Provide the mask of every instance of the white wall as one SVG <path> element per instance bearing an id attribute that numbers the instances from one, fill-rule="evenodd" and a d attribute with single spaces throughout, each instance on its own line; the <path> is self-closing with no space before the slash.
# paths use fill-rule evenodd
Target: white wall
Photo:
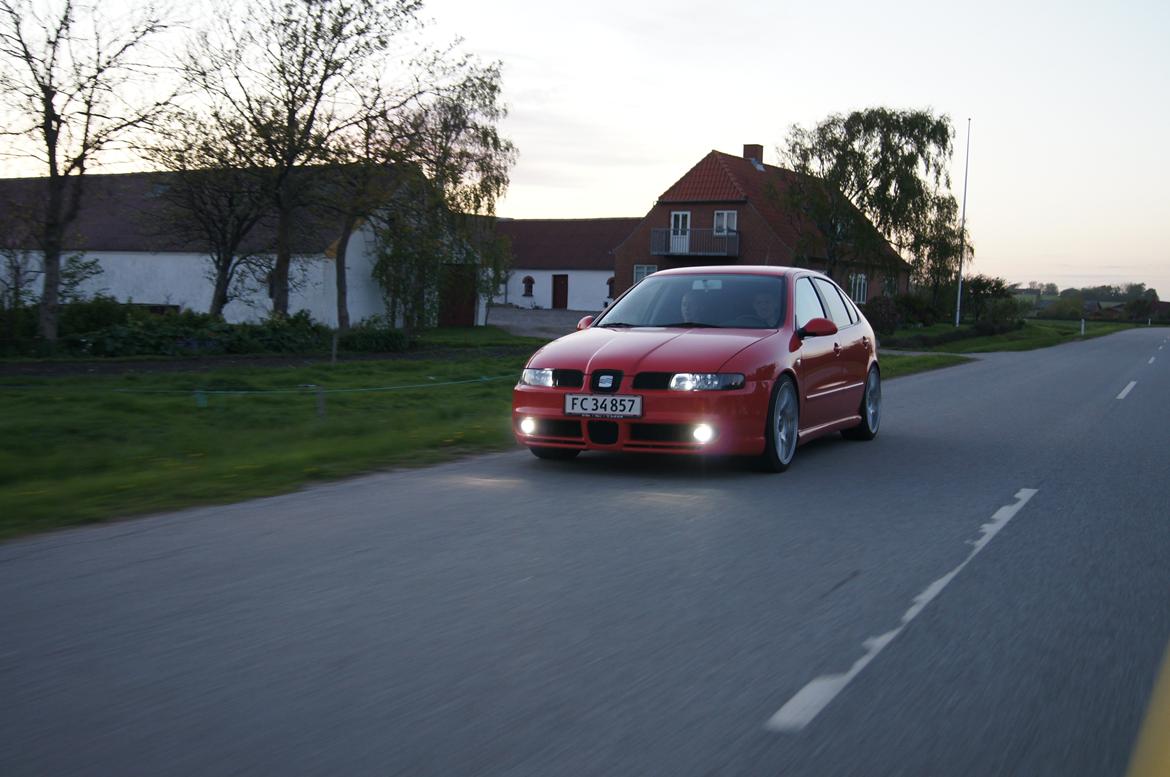
<path id="1" fill-rule="evenodd" d="M 507 293 L 495 296 L 492 302 L 501 303 L 505 302 L 521 307 L 552 308 L 552 275 L 568 274 L 568 310 L 594 312 L 602 310 L 607 302 L 607 280 L 615 275 L 610 271 L 566 270 L 540 270 L 513 268 L 507 286 Z M 525 298 L 523 279 L 527 276 L 534 278 L 533 296 Z"/>

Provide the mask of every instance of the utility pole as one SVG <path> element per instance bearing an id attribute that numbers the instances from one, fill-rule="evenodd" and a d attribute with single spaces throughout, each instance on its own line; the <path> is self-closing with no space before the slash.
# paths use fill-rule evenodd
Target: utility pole
<path id="1" fill-rule="evenodd" d="M 960 325 L 961 315 L 961 301 L 963 277 L 963 263 L 965 256 L 965 212 L 967 189 L 967 182 L 969 166 L 969 157 L 971 126 L 971 118 L 968 117 L 968 131 L 966 145 L 964 180 L 960 228 L 960 261 L 958 275 L 955 323 L 956 328 Z"/>

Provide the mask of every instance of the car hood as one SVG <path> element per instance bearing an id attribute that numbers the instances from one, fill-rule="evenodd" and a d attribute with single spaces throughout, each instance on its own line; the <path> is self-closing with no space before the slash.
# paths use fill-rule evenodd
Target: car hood
<path id="1" fill-rule="evenodd" d="M 737 353 L 767 336 L 775 334 L 773 330 L 687 329 L 670 328 L 588 328 L 563 337 L 543 347 L 530 360 L 529 366 L 536 368 L 574 369 L 588 373 L 598 369 L 620 370 L 628 374 L 640 372 L 716 372 Z"/>

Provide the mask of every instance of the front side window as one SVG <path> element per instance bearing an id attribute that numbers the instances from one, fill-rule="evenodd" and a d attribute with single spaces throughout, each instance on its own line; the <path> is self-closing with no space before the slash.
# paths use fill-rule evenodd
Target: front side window
<path id="1" fill-rule="evenodd" d="M 785 305 L 785 278 L 776 276 L 736 274 L 687 274 L 683 275 L 653 275 L 635 287 L 605 312 L 593 325 L 601 327 L 659 327 L 776 329 L 784 319 Z"/>
<path id="2" fill-rule="evenodd" d="M 795 312 L 795 324 L 797 329 L 801 328 L 814 318 L 823 318 L 827 316 L 809 277 L 799 278 L 796 285 Z"/>
<path id="3" fill-rule="evenodd" d="M 737 211 L 715 211 L 714 218 L 714 235 L 724 235 L 737 231 Z"/>
<path id="4" fill-rule="evenodd" d="M 829 317 L 840 330 L 854 323 L 848 307 L 834 284 L 818 277 L 815 282 L 829 313 Z"/>

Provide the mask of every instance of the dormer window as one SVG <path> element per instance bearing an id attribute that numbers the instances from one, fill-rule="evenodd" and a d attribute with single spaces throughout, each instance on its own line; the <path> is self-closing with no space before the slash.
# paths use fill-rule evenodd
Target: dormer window
<path id="1" fill-rule="evenodd" d="M 737 211 L 731 210 L 722 210 L 714 212 L 714 229 L 713 231 L 715 235 L 726 235 L 730 233 L 734 233 L 737 229 Z"/>

